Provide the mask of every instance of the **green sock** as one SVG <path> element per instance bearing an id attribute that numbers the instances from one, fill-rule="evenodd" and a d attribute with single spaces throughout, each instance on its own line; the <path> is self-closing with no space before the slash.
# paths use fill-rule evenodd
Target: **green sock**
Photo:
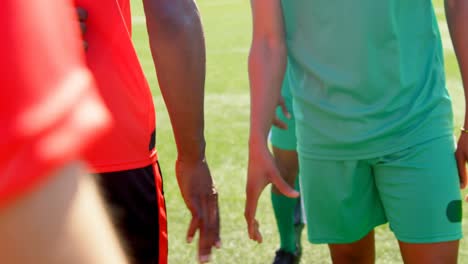
<path id="1" fill-rule="evenodd" d="M 295 207 L 298 201 L 298 198 L 290 198 L 285 196 L 281 194 L 276 194 L 271 191 L 271 196 L 272 204 L 275 216 L 280 238 L 280 247 L 281 249 L 291 253 L 296 253 L 296 237 L 294 225 L 294 213 Z M 296 180 L 295 189 L 297 190 L 298 185 Z"/>

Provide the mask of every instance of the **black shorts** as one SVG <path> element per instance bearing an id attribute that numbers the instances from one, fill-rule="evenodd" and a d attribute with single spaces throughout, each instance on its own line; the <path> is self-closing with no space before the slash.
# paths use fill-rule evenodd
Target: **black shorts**
<path id="1" fill-rule="evenodd" d="M 104 173 L 99 174 L 99 183 L 104 196 L 111 210 L 115 224 L 132 263 L 139 264 L 163 264 L 167 263 L 167 229 L 165 205 L 163 193 L 161 172 L 158 163 L 142 168 L 123 171 Z"/>

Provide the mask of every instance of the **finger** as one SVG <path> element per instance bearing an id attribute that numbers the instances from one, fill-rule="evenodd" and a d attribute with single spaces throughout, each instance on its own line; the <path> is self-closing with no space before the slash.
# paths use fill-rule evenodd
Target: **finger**
<path id="1" fill-rule="evenodd" d="M 467 182 L 466 177 L 467 179 L 466 164 L 466 159 L 462 152 L 457 150 L 455 154 L 457 165 L 459 177 L 460 184 L 460 188 L 464 189 L 466 186 Z"/>
<path id="2" fill-rule="evenodd" d="M 196 232 L 198 230 L 199 226 L 199 222 L 200 222 L 198 218 L 192 216 L 189 226 L 188 231 L 187 229 L 186 241 L 187 243 L 191 243 L 192 242 Z"/>
<path id="3" fill-rule="evenodd" d="M 249 237 L 251 239 L 258 242 L 261 241 L 261 234 L 259 230 L 259 226 L 257 221 L 255 218 L 259 198 L 261 190 L 260 191 L 256 190 L 257 186 L 253 186 L 253 183 L 248 183 L 247 187 L 246 196 L 246 203 L 244 215 L 245 219 L 246 219 Z"/>
<path id="4" fill-rule="evenodd" d="M 187 232 L 186 239 L 187 243 L 191 243 L 192 242 L 197 230 L 199 229 L 200 225 L 200 214 L 199 199 L 197 198 L 193 198 L 191 202 L 189 204 L 189 209 L 192 215 L 192 217 Z"/>
<path id="5" fill-rule="evenodd" d="M 299 196 L 299 192 L 298 192 L 287 183 L 280 175 L 279 170 L 274 170 L 276 171 L 270 171 L 269 175 L 269 179 L 282 194 L 288 197 L 292 198 L 296 198 Z"/>
<path id="6" fill-rule="evenodd" d="M 77 12 L 79 20 L 80 21 L 86 21 L 88 18 L 88 13 L 85 9 L 81 7 L 77 7 Z"/>
<path id="7" fill-rule="evenodd" d="M 287 130 L 288 128 L 287 124 L 281 120 L 276 116 L 275 116 L 273 120 L 272 124 L 277 127 L 284 130 Z"/>
<path id="8" fill-rule="evenodd" d="M 203 263 L 209 261 L 210 259 L 212 248 L 215 244 L 219 233 L 219 225 L 217 221 L 218 217 L 217 193 L 211 193 L 201 197 L 201 219 L 198 255 L 199 255 L 199 260 Z"/>
<path id="9" fill-rule="evenodd" d="M 260 231 L 260 226 L 258 221 L 256 220 L 255 219 L 253 224 L 254 234 L 254 240 L 259 243 L 262 243 L 263 239 Z"/>
<path id="10" fill-rule="evenodd" d="M 280 106 L 283 113 L 286 118 L 290 119 L 291 117 L 291 115 L 288 110 L 284 99 L 283 97 L 280 97 L 279 106 Z"/>
<path id="11" fill-rule="evenodd" d="M 222 243 L 221 242 L 221 238 L 220 233 L 221 229 L 220 216 L 218 201 L 218 196 L 216 192 L 216 195 L 213 199 L 211 205 L 210 203 L 211 208 L 210 209 L 211 214 L 210 219 L 212 219 L 212 223 L 211 226 L 215 227 L 215 231 L 214 236 L 215 240 L 214 241 L 214 245 L 217 249 L 221 248 Z"/>
<path id="12" fill-rule="evenodd" d="M 80 22 L 80 29 L 83 36 L 85 34 L 87 30 L 87 28 L 86 23 L 84 22 Z"/>

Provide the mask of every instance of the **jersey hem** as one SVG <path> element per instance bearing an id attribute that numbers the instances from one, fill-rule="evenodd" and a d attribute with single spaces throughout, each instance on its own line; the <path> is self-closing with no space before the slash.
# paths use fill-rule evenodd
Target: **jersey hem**
<path id="1" fill-rule="evenodd" d="M 376 223 L 372 224 L 365 228 L 363 232 L 359 233 L 359 235 L 350 239 L 325 237 L 317 238 L 313 238 L 309 236 L 309 242 L 313 244 L 348 244 L 356 242 L 363 238 L 370 232 L 377 227 L 387 223 L 389 221 L 382 219 L 380 221 L 376 221 Z"/>
<path id="2" fill-rule="evenodd" d="M 300 155 L 308 159 L 323 160 L 359 160 L 370 159 L 387 155 L 398 152 L 429 141 L 434 140 L 445 137 L 451 137 L 454 135 L 451 133 L 444 133 L 439 135 L 431 137 L 424 138 L 420 140 L 416 141 L 409 142 L 405 144 L 397 145 L 399 146 L 383 151 L 378 151 L 366 153 L 359 154 L 359 153 L 355 154 L 342 156 L 336 155 L 327 155 L 302 151 L 299 146 L 297 150 Z"/>
<path id="3" fill-rule="evenodd" d="M 396 235 L 397 239 L 403 242 L 408 243 L 422 243 L 420 244 L 427 243 L 432 243 L 445 242 L 459 240 L 463 238 L 463 233 L 461 232 L 456 232 L 458 233 L 433 236 L 421 237 L 417 238 L 413 237 L 412 238 L 401 236 Z"/>
<path id="4" fill-rule="evenodd" d="M 97 165 L 90 163 L 91 169 L 90 167 L 90 172 L 95 174 L 104 173 L 105 173 L 128 170 L 141 168 L 149 166 L 157 162 L 158 158 L 157 151 L 158 150 L 154 149 L 149 156 L 149 157 L 142 160 L 128 162 L 124 162 L 113 164 L 103 164 Z"/>

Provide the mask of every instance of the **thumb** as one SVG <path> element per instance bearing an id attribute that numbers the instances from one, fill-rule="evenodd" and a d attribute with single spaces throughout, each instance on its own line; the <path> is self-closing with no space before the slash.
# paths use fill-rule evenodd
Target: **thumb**
<path id="1" fill-rule="evenodd" d="M 281 176 L 278 170 L 274 170 L 270 172 L 269 176 L 270 180 L 275 187 L 284 195 L 291 198 L 295 198 L 299 197 L 299 192 L 298 192 L 285 181 Z"/>

